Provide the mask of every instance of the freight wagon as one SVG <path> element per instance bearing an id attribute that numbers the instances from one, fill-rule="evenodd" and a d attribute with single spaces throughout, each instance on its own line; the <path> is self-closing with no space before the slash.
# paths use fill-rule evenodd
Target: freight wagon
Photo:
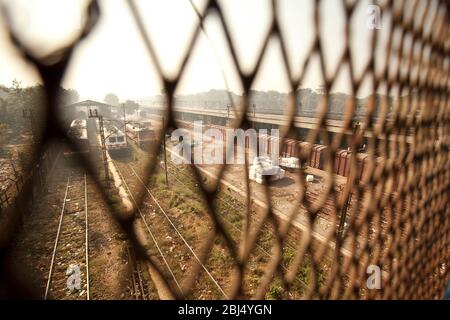
<path id="1" fill-rule="evenodd" d="M 157 136 L 156 131 L 152 127 L 150 122 L 143 122 L 141 123 L 130 123 L 126 125 L 126 129 L 127 137 L 131 140 L 135 142 L 141 149 L 145 150 L 149 150 L 152 144 L 154 144 L 157 140 Z"/>

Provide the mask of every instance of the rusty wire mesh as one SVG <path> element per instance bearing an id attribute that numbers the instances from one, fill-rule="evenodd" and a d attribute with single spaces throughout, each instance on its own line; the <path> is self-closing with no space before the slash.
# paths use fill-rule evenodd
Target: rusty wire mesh
<path id="1" fill-rule="evenodd" d="M 233 240 L 223 222 L 218 217 L 214 203 L 219 185 L 204 186 L 197 169 L 195 175 L 208 207 L 213 226 L 207 240 L 208 244 L 199 256 L 203 263 L 207 258 L 215 239 L 220 236 L 224 238 L 236 270 L 228 297 L 234 298 L 242 297 L 242 276 L 249 256 L 254 249 L 257 236 L 263 223 L 269 223 L 275 231 L 276 241 L 270 262 L 253 298 L 263 298 L 275 274 L 280 275 L 283 287 L 288 291 L 293 282 L 298 269 L 308 255 L 313 271 L 304 298 L 370 298 L 403 299 L 442 298 L 447 283 L 449 258 L 450 232 L 448 200 L 450 177 L 449 152 L 449 74 L 450 66 L 449 7 L 447 1 L 383 1 L 379 3 L 383 13 L 389 17 L 391 28 L 380 72 L 375 69 L 376 58 L 374 53 L 380 44 L 374 31 L 370 43 L 372 55 L 358 77 L 353 70 L 355 58 L 350 45 L 352 15 L 359 3 L 355 1 L 339 1 L 345 13 L 346 28 L 342 36 L 345 48 L 335 70 L 327 70 L 322 40 L 320 0 L 314 2 L 314 29 L 305 31 L 313 34 L 313 42 L 303 63 L 301 75 L 297 77 L 293 75 L 277 13 L 277 1 L 273 1 L 270 28 L 265 37 L 254 68 L 249 72 L 243 72 L 220 3 L 213 0 L 197 13 L 199 19 L 175 77 L 168 77 L 163 70 L 154 49 L 158 44 L 151 41 L 146 32 L 143 22 L 146 12 L 139 12 L 134 1 L 128 0 L 128 4 L 149 55 L 154 62 L 167 94 L 167 121 L 164 129 L 177 128 L 177 122 L 173 115 L 174 94 L 194 46 L 203 28 L 203 22 L 212 11 L 218 15 L 244 90 L 241 113 L 236 113 L 235 128 L 250 126 L 247 116 L 249 93 L 271 38 L 278 38 L 283 59 L 280 64 L 288 76 L 290 89 L 287 112 L 288 120 L 281 132 L 285 138 L 293 127 L 297 91 L 313 58 L 319 59 L 321 76 L 325 87 L 325 94 L 316 108 L 317 126 L 309 132 L 308 140 L 312 145 L 318 136 L 323 137 L 327 146 L 325 168 L 328 173 L 326 191 L 317 200 L 306 197 L 304 170 L 299 171 L 300 196 L 289 214 L 288 223 L 281 223 L 274 213 L 269 202 L 259 228 L 254 233 L 247 229 L 243 236 L 244 241 L 237 243 Z M 68 46 L 47 57 L 38 59 L 22 45 L 10 28 L 11 38 L 24 57 L 37 68 L 44 84 L 47 96 L 45 115 L 46 123 L 37 156 L 49 141 L 67 137 L 58 117 L 57 93 L 74 50 L 95 25 L 100 15 L 98 3 L 92 0 L 86 13 L 87 21 L 79 37 Z M 372 133 L 368 147 L 369 173 L 363 182 L 356 181 L 357 166 L 356 153 L 352 153 L 350 174 L 343 196 L 338 195 L 332 173 L 333 159 L 343 139 L 349 139 L 349 145 L 355 148 L 360 145 L 365 133 Z M 330 141 L 326 135 L 329 93 L 340 73 L 347 73 L 350 80 L 351 94 L 344 110 L 344 124 L 340 132 Z M 372 93 L 382 88 L 395 98 L 390 111 L 387 98 L 377 103 L 374 96 L 366 102 L 362 130 L 346 138 L 345 134 L 352 130 L 354 124 L 355 96 L 365 80 L 370 80 Z M 308 226 L 301 233 L 293 262 L 288 271 L 281 268 L 282 248 L 300 206 L 306 207 Z M 2 280 L 11 296 L 35 296 L 34 292 L 13 278 L 7 262 L 12 233 L 1 240 Z M 327 199 L 336 203 L 330 219 L 335 222 L 326 239 L 319 241 L 314 238 L 312 227 Z M 133 230 L 134 213 L 116 220 L 137 249 L 138 256 L 149 261 L 163 275 L 154 258 L 149 255 Z M 371 264 L 383 267 L 382 290 L 366 290 L 367 268 Z M 342 238 L 337 238 L 336 229 L 344 205 L 351 194 L 352 202 L 348 217 L 348 226 Z M 333 262 L 324 284 L 319 286 L 319 268 L 326 255 Z M 196 264 L 187 283 L 187 293 L 201 271 L 200 264 Z M 145 181 L 148 182 L 156 167 L 156 160 L 147 165 Z M 184 297 L 165 279 L 175 298 Z M 300 156 L 302 161 L 307 161 L 310 150 L 303 150 Z M 86 159 L 80 158 L 81 163 L 95 176 Z M 406 133 L 412 131 L 413 138 L 411 145 L 406 142 Z M 266 198 L 270 199 L 270 188 L 265 185 Z M 223 176 L 226 165 L 222 165 L 219 176 Z M 139 203 L 145 197 L 143 192 L 137 198 Z M 153 149 L 159 148 L 163 134 Z M 248 190 L 249 182 L 247 173 L 245 180 Z M 377 164 L 377 155 L 384 160 Z M 383 137 L 384 143 L 374 143 Z M 18 220 L 10 228 L 17 228 Z M 24 187 L 21 197 L 28 191 Z M 247 209 L 247 219 L 252 219 Z M 377 111 L 378 117 L 371 116 Z"/>

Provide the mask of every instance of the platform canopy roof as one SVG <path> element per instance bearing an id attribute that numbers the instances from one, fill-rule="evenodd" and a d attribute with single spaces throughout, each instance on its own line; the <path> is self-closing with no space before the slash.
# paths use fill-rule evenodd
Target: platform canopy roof
<path id="1" fill-rule="evenodd" d="M 115 107 L 112 105 L 108 104 L 92 100 L 86 100 L 68 105 L 64 106 L 68 108 L 73 107 L 85 106 L 88 107 L 92 106 L 99 107 Z"/>

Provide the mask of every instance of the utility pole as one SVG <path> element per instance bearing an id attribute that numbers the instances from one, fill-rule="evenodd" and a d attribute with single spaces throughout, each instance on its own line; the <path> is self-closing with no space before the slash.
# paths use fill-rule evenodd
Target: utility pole
<path id="1" fill-rule="evenodd" d="M 12 168 L 14 175 L 14 180 L 16 184 L 16 188 L 19 193 L 19 182 L 21 182 L 23 186 L 23 181 L 22 177 L 18 171 L 17 170 L 15 166 L 13 161 L 11 160 L 10 159 L 10 164 Z"/>
<path id="2" fill-rule="evenodd" d="M 162 119 L 163 131 L 163 147 L 164 157 L 165 175 L 165 179 L 166 185 L 167 187 L 169 183 L 168 180 L 167 162 L 166 147 L 166 137 L 165 122 L 165 118 L 163 115 Z"/>
<path id="3" fill-rule="evenodd" d="M 337 240 L 340 242 L 343 238 L 348 211 L 349 206 L 351 202 L 352 194 L 352 193 L 350 189 L 349 181 L 352 175 L 356 173 L 350 171 L 352 167 L 350 167 L 349 174 L 347 178 L 347 183 L 344 189 L 344 195 L 348 192 L 349 194 L 341 210 L 340 220 L 337 232 Z M 354 126 L 353 129 L 353 137 L 359 131 L 360 125 L 358 121 Z M 352 150 L 351 146 L 350 146 L 348 151 L 351 157 Z M 357 185 L 358 181 L 357 177 L 355 177 L 355 185 Z M 358 149 L 359 148 L 357 148 L 356 153 Z"/>
<path id="4" fill-rule="evenodd" d="M 137 124 L 138 128 L 137 135 L 137 142 L 139 147 L 141 147 L 140 136 L 141 138 L 141 122 L 142 120 L 139 111 L 139 105 L 137 105 L 136 114 Z"/>
<path id="5" fill-rule="evenodd" d="M 255 104 L 252 105 L 253 109 L 253 118 L 252 125 L 253 123 L 253 128 L 255 128 L 255 124 L 256 112 L 256 108 Z"/>
<path id="6" fill-rule="evenodd" d="M 23 118 L 28 119 L 30 119 L 31 130 L 32 134 L 33 143 L 36 143 L 35 131 L 34 118 L 34 113 L 32 109 L 24 109 L 22 110 L 23 116 Z"/>
<path id="7" fill-rule="evenodd" d="M 124 133 L 125 141 L 127 144 L 127 133 L 126 122 L 126 118 L 125 103 L 122 103 L 123 111 L 124 127 Z"/>
<path id="8" fill-rule="evenodd" d="M 90 108 L 89 111 L 89 118 L 98 118 L 99 123 L 100 139 L 101 140 L 102 158 L 104 167 L 106 184 L 109 186 L 109 181 L 110 181 L 108 165 L 107 160 L 106 148 L 105 139 L 104 128 L 103 117 L 102 115 L 98 115 L 97 109 L 94 109 L 94 113 Z"/>
<path id="9" fill-rule="evenodd" d="M 15 166 L 13 161 L 11 160 L 10 159 L 10 164 L 14 174 L 15 179 L 17 177 L 18 177 L 19 174 Z"/>

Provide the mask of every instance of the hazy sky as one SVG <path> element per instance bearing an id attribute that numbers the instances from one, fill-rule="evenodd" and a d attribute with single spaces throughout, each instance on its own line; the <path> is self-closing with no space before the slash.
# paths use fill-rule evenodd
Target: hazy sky
<path id="1" fill-rule="evenodd" d="M 122 99 L 143 97 L 159 94 L 162 86 L 154 65 L 146 51 L 126 3 L 120 0 L 104 0 L 100 2 L 102 14 L 99 23 L 86 40 L 77 48 L 63 83 L 63 87 L 76 89 L 82 97 L 102 100 L 106 93 L 114 92 Z M 86 1 L 78 0 L 0 0 L 10 5 L 15 27 L 19 30 L 25 42 L 40 55 L 57 47 L 77 31 L 82 24 L 81 13 Z M 188 0 L 142 0 L 137 3 L 164 71 L 171 75 L 175 73 L 186 48 L 186 44 L 193 31 L 197 18 Z M 213 13 L 206 19 L 205 26 L 213 44 L 208 43 L 203 33 L 197 41 L 177 92 L 181 94 L 192 93 L 214 89 L 226 89 L 220 66 L 222 65 L 231 90 L 240 94 L 241 88 L 218 17 Z M 268 24 L 271 13 L 270 1 L 258 0 L 227 0 L 221 2 L 242 67 L 249 71 L 254 63 L 268 29 Z M 312 40 L 312 0 L 284 0 L 279 2 L 279 17 L 285 38 L 293 74 L 298 75 Z M 330 73 L 336 66 L 337 60 L 343 48 L 342 34 L 344 26 L 343 11 L 338 0 L 325 0 L 321 7 L 322 34 L 326 60 Z M 20 58 L 5 37 L 3 25 L 0 25 L 0 83 L 9 86 L 14 78 L 21 80 L 25 86 L 40 82 L 33 69 Z M 285 73 L 282 65 L 278 40 L 271 40 L 262 68 L 254 85 L 254 89 L 288 91 Z M 356 55 L 356 73 L 360 72 L 369 55 L 368 44 L 372 31 L 366 27 L 368 1 L 362 0 L 352 22 L 353 35 L 352 40 Z M 322 83 L 315 60 L 302 86 L 316 88 Z M 348 78 L 340 76 L 333 91 L 347 91 Z M 204 0 L 194 1 L 200 9 L 204 6 Z"/>

